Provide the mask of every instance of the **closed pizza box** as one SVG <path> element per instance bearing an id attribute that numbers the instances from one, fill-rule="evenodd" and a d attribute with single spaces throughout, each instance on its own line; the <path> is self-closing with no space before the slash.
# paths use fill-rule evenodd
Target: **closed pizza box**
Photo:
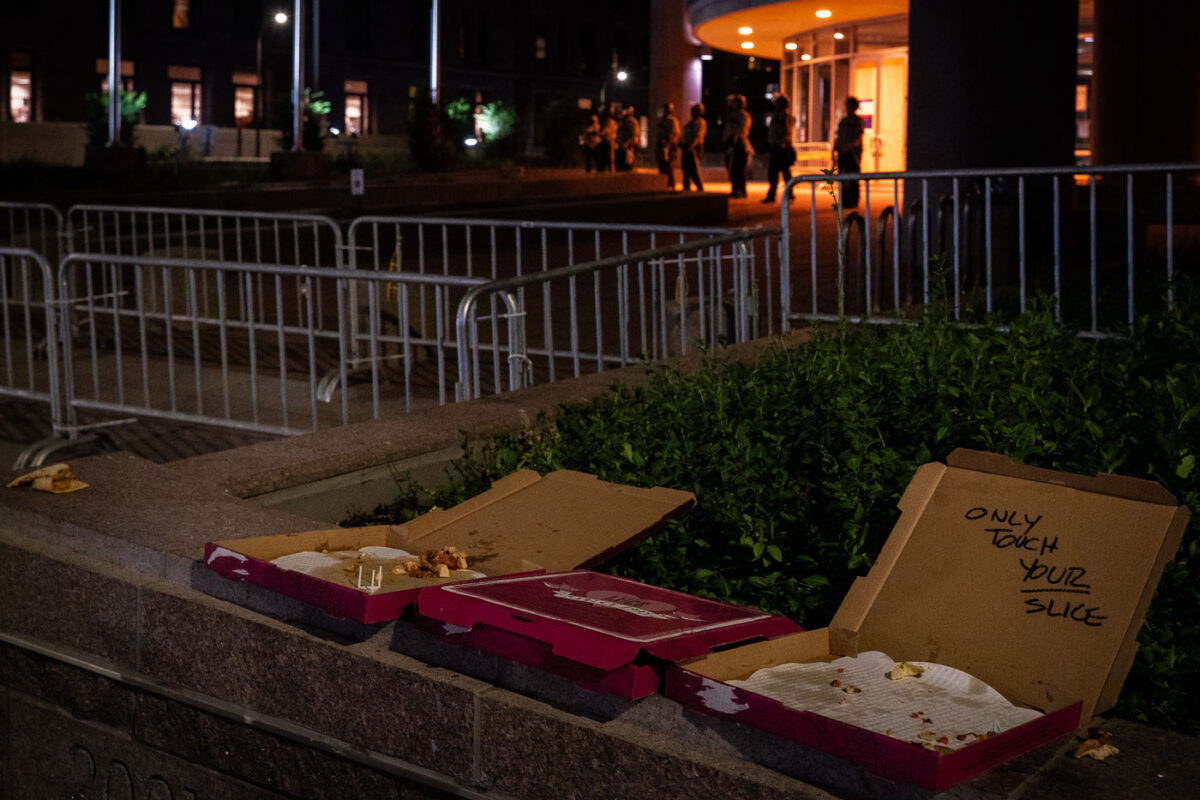
<path id="1" fill-rule="evenodd" d="M 453 646 L 478 649 L 567 678 L 586 689 L 632 700 L 657 693 L 663 665 L 732 645 L 801 631 L 793 621 L 750 608 L 708 600 L 596 572 L 576 571 L 486 579 L 431 588 L 419 596 L 413 624 Z"/>
<path id="2" fill-rule="evenodd" d="M 849 760 L 882 777 L 937 792 L 1069 732 L 1115 704 L 1138 647 L 1136 637 L 1164 567 L 1178 549 L 1190 512 L 1157 483 L 1105 474 L 1089 477 L 1017 465 L 1001 455 L 956 449 L 946 461 L 920 467 L 900 501 L 901 516 L 870 573 L 854 583 L 828 627 L 704 656 L 667 670 L 664 693 L 686 705 Z M 899 691 L 928 693 L 937 683 L 901 685 L 954 669 L 970 674 L 951 706 L 956 711 L 981 702 L 988 685 L 1006 699 L 1022 722 L 1009 727 L 997 725 L 1002 712 L 990 712 L 993 723 L 954 722 L 954 713 L 934 720 L 925 701 L 893 701 Z M 894 680 L 883 670 L 894 662 L 922 662 L 935 672 Z M 863 682 L 876 688 L 849 693 L 847 673 L 868 663 Z"/>
<path id="3" fill-rule="evenodd" d="M 231 580 L 248 582 L 315 607 L 331 617 L 369 624 L 398 618 L 424 588 L 484 577 L 591 567 L 599 564 L 657 530 L 695 505 L 693 494 L 663 487 L 646 489 L 604 482 L 592 475 L 564 470 L 543 475 L 524 469 L 496 481 L 488 491 L 448 509 L 435 509 L 405 524 L 335 529 L 208 542 L 205 549 L 204 566 Z M 401 551 L 417 556 L 449 546 L 464 554 L 469 568 L 451 572 L 449 577 L 414 578 L 403 572 Z"/>

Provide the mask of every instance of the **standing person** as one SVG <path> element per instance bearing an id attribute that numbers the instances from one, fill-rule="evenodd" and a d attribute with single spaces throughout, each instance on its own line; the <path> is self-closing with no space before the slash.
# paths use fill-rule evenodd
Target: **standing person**
<path id="1" fill-rule="evenodd" d="M 622 113 L 617 133 L 616 169 L 624 171 L 631 171 L 636 163 L 637 157 L 637 149 L 640 137 L 640 126 L 633 106 L 627 106 Z"/>
<path id="2" fill-rule="evenodd" d="M 746 101 L 745 96 L 734 94 L 727 97 L 727 113 L 725 126 L 724 141 L 727 167 L 731 184 L 731 198 L 747 198 L 746 183 L 746 169 L 749 160 L 755 153 L 749 139 L 751 119 L 746 109 Z"/>
<path id="3" fill-rule="evenodd" d="M 681 136 L 680 143 L 682 167 L 682 185 L 683 191 L 689 191 L 689 182 L 694 183 L 697 191 L 704 192 L 704 187 L 700 176 L 699 167 L 702 158 L 704 141 L 707 133 L 707 124 L 704 118 L 705 108 L 703 104 L 697 103 L 690 107 L 690 121 L 684 126 Z"/>
<path id="4" fill-rule="evenodd" d="M 612 172 L 614 168 L 614 152 L 616 144 L 618 125 L 617 120 L 620 115 L 619 104 L 613 103 L 602 111 L 603 116 L 600 126 L 600 141 L 597 146 L 596 153 L 597 168 L 599 172 Z"/>
<path id="5" fill-rule="evenodd" d="M 846 115 L 839 122 L 833 147 L 833 153 L 836 170 L 840 174 L 855 174 L 861 172 L 861 161 L 863 146 L 864 123 L 856 113 L 859 106 L 857 98 L 850 96 L 845 101 Z M 840 206 L 844 209 L 858 207 L 859 181 L 842 181 Z"/>
<path id="6" fill-rule="evenodd" d="M 784 94 L 777 94 L 774 100 L 774 109 L 768 127 L 768 147 L 769 151 L 768 172 L 768 192 L 762 203 L 774 203 L 776 194 L 777 184 L 781 175 L 785 185 L 791 178 L 791 166 L 795 163 L 796 155 L 792 142 L 792 133 L 794 126 L 794 117 L 789 112 L 789 100 Z"/>
<path id="7" fill-rule="evenodd" d="M 673 103 L 665 102 L 662 108 L 662 112 L 657 125 L 655 144 L 659 172 L 667 177 L 667 188 L 672 191 L 675 187 L 674 170 L 674 158 L 681 136 L 680 126 Z"/>
<path id="8" fill-rule="evenodd" d="M 598 114 L 591 114 L 589 125 L 585 128 L 581 138 L 586 172 L 590 173 L 594 170 L 600 171 L 602 166 L 600 149 L 604 141 Z"/>

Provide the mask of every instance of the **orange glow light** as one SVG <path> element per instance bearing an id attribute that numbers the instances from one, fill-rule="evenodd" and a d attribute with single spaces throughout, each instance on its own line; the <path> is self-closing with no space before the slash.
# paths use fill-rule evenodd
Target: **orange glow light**
<path id="1" fill-rule="evenodd" d="M 816 17 L 823 19 L 828 18 L 832 16 L 832 11 L 827 9 L 820 9 L 815 12 Z"/>
<path id="2" fill-rule="evenodd" d="M 845 34 L 839 31 L 833 34 L 833 38 L 836 40 L 842 40 L 845 38 Z"/>
<path id="3" fill-rule="evenodd" d="M 754 43 L 747 41 L 741 43 L 741 48 L 749 50 L 754 48 Z"/>
<path id="4" fill-rule="evenodd" d="M 812 56 L 808 53 L 803 53 L 800 57 L 802 61 L 807 61 L 811 60 Z"/>
<path id="5" fill-rule="evenodd" d="M 738 33 L 742 35 L 749 35 L 753 33 L 753 28 L 749 26 L 743 26 L 738 28 Z"/>
<path id="6" fill-rule="evenodd" d="M 797 43 L 793 42 L 789 42 L 784 45 L 786 50 L 790 51 L 794 51 L 798 49 Z"/>

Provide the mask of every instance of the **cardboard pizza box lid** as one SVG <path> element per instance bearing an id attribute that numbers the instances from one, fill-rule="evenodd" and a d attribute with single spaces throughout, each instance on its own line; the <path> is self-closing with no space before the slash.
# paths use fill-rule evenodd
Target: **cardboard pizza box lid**
<path id="1" fill-rule="evenodd" d="M 1136 637 L 1164 567 L 1178 549 L 1190 512 L 1156 482 L 1104 474 L 1090 477 L 1018 465 L 1001 455 L 961 449 L 952 452 L 946 462 L 921 466 L 900 500 L 901 516 L 869 574 L 855 581 L 829 626 L 830 650 L 841 656 L 877 649 L 897 660 L 937 661 L 979 676 L 1011 700 L 1044 710 L 1069 698 L 1081 700 L 1083 720 L 1114 705 L 1137 650 Z"/>
<path id="2" fill-rule="evenodd" d="M 270 562 L 280 556 L 311 550 L 354 550 L 367 545 L 387 546 L 416 554 L 450 545 L 467 554 L 470 569 L 492 576 L 540 571 L 556 571 L 593 566 L 630 547 L 693 507 L 696 499 L 691 493 L 659 487 L 648 489 L 609 483 L 587 474 L 563 470 L 541 476 L 532 470 L 521 470 L 496 481 L 490 489 L 451 508 L 433 510 L 405 524 L 343 528 L 208 542 L 205 551 L 205 566 L 229 578 L 256 584 L 318 606 L 333 616 L 371 622 L 396 618 L 424 588 L 465 578 L 418 579 L 384 570 L 382 589 L 371 593 L 346 584 L 344 575 L 338 583 L 278 567 Z"/>
<path id="3" fill-rule="evenodd" d="M 567 470 L 556 471 L 541 477 L 533 470 L 521 470 L 497 481 L 488 491 L 448 509 L 436 509 L 398 527 L 411 542 L 440 546 L 443 540 L 471 554 L 471 567 L 490 574 L 487 565 L 491 558 L 518 556 L 549 571 L 589 568 L 603 562 L 638 542 L 696 505 L 693 493 L 661 487 L 646 489 L 602 481 L 593 475 Z"/>
<path id="4" fill-rule="evenodd" d="M 465 629 L 482 624 L 550 644 L 554 655 L 601 670 L 614 670 L 636 661 L 642 653 L 670 662 L 676 662 L 734 644 L 798 632 L 802 629 L 793 621 L 751 608 L 713 601 L 619 577 L 582 570 L 486 579 L 431 588 L 418 597 L 418 615 Z"/>

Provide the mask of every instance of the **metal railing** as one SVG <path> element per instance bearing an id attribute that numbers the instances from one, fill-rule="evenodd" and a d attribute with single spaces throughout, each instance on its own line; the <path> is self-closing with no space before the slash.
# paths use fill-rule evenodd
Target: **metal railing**
<path id="1" fill-rule="evenodd" d="M 64 220 L 58 209 L 51 205 L 43 203 L 28 203 L 0 202 L 0 247 L 23 248 L 38 253 L 48 264 L 56 264 L 64 251 Z"/>
<path id="2" fill-rule="evenodd" d="M 784 277 L 808 251 L 808 280 L 796 287 L 806 310 L 793 312 L 790 285 L 784 287 L 786 325 L 798 320 L 896 321 L 933 302 L 943 302 L 955 320 L 970 321 L 1025 312 L 1036 297 L 1050 297 L 1055 315 L 1088 336 L 1131 327 L 1138 313 L 1171 304 L 1177 252 L 1181 246 L 1179 197 L 1200 174 L 1200 164 L 1148 165 L 936 171 L 797 176 L 787 183 L 782 210 Z M 807 231 L 792 230 L 790 191 L 806 194 L 810 207 Z M 847 182 L 861 183 L 862 212 L 832 208 Z"/>
<path id="3" fill-rule="evenodd" d="M 498 293 L 510 293 L 521 314 L 537 319 L 536 308 L 531 314 L 522 289 L 540 287 L 542 291 L 528 295 L 546 305 L 565 295 L 566 303 L 558 305 L 561 324 L 556 330 L 553 317 L 543 314 L 541 328 L 526 332 L 525 356 L 529 373 L 551 383 L 565 373 L 571 377 L 650 359 L 661 359 L 720 341 L 741 342 L 758 336 L 758 296 L 753 252 L 755 243 L 776 240 L 778 229 L 754 229 L 495 280 L 469 290 L 459 304 L 456 317 L 457 337 L 470 351 L 459 357 L 458 400 L 480 397 L 485 388 L 480 369 L 487 347 L 480 345 L 477 311 L 482 300 Z"/>
<path id="4" fill-rule="evenodd" d="M 70 254 L 61 262 L 58 278 L 65 329 L 76 332 L 63 338 L 65 404 L 73 422 L 82 411 L 107 416 L 145 417 L 273 435 L 291 435 L 382 416 L 386 406 L 411 410 L 417 401 L 444 402 L 455 375 L 452 332 L 448 319 L 440 322 L 434 339 L 410 336 L 405 299 L 415 286 L 431 290 L 439 307 L 484 280 L 472 278 L 371 273 L 351 278 L 344 269 L 115 255 Z M 363 333 L 368 351 L 375 355 L 364 369 L 350 358 L 349 296 L 352 282 L 368 283 L 365 301 L 372 322 Z M 332 373 L 344 388 L 340 405 L 321 402 L 322 383 Z M 316 308 L 318 285 L 331 300 L 326 314 Z M 395 302 L 389 304 L 387 287 L 396 287 Z M 383 324 L 389 312 L 396 316 L 393 328 Z M 107 295 L 92 291 L 98 285 L 109 287 Z M 368 389 L 351 396 L 362 385 Z"/>
<path id="5" fill-rule="evenodd" d="M 67 211 L 66 230 L 71 252 L 318 267 L 337 267 L 342 265 L 343 238 L 340 227 L 327 215 L 110 205 L 74 205 Z"/>
<path id="6" fill-rule="evenodd" d="M 694 227 L 366 216 L 351 223 L 345 248 L 337 225 L 325 216 L 85 205 L 72 207 L 64 220 L 50 207 L 22 207 L 30 220 L 44 213 L 43 222 L 25 227 L 59 231 L 40 245 L 70 248 L 43 298 L 57 314 L 41 314 L 48 328 L 38 341 L 57 382 L 37 395 L 54 409 L 49 427 L 57 438 L 21 457 L 32 464 L 69 442 L 93 437 L 96 429 L 144 418 L 270 435 L 290 435 L 450 400 L 468 359 L 473 394 L 510 392 L 527 384 L 684 352 L 699 343 L 744 339 L 776 329 L 779 231 L 765 230 L 728 239 L 729 231 Z M 486 313 L 473 306 L 470 348 L 461 346 L 451 319 L 468 289 L 531 276 L 549 276 L 489 290 Z M 569 278 L 558 296 L 558 268 L 623 258 L 620 268 L 588 267 L 589 279 Z M 20 289 L 21 320 L 33 321 L 36 292 L 30 293 Z M 32 373 L 13 365 L 13 376 Z"/>
<path id="7" fill-rule="evenodd" d="M 28 249 L 0 247 L 0 395 L 47 405 L 52 429 L 61 425 L 62 409 L 59 382 L 59 360 L 53 277 L 50 267 L 41 255 Z"/>
<path id="8" fill-rule="evenodd" d="M 67 210 L 65 236 L 68 247 L 65 253 L 106 254 L 218 262 L 288 265 L 299 267 L 341 267 L 345 263 L 342 230 L 331 218 L 322 215 L 113 205 L 76 205 Z M 322 287 L 317 285 L 316 310 L 324 315 L 326 301 Z M 98 292 L 109 293 L 109 287 L 99 285 Z M 214 313 L 210 307 L 203 305 L 204 313 Z M 206 304 L 210 299 L 202 295 L 201 302 Z"/>
<path id="9" fill-rule="evenodd" d="M 544 273 L 556 268 L 725 235 L 732 230 L 679 226 L 398 216 L 370 216 L 354 219 L 347 233 L 349 264 L 356 274 L 364 270 L 422 274 L 481 276 L 494 280 Z M 577 373 L 579 359 L 570 353 L 573 347 L 595 348 L 594 341 L 604 338 L 593 329 L 605 315 L 605 302 L 597 297 L 616 290 L 597 284 L 572 286 L 567 308 L 553 297 L 553 283 L 540 283 L 540 298 L 525 298 L 525 284 L 517 289 L 524 312 L 542 321 L 534 337 L 535 353 L 557 355 L 543 360 L 544 379 L 554 380 L 564 368 Z M 781 315 L 773 313 L 778 286 L 778 233 L 749 239 L 744 255 L 757 267 L 755 288 L 767 298 L 766 313 L 753 319 L 755 329 L 773 334 Z M 424 289 L 409 298 L 416 336 L 428 331 L 435 312 Z M 490 322 L 490 335 L 484 341 L 497 341 L 503 312 L 497 295 L 489 296 L 486 320 Z M 496 378 L 505 374 L 504 353 L 490 349 L 492 391 L 500 391 Z M 366 358 L 359 329 L 367 317 L 356 311 L 353 357 L 360 362 Z M 583 304 L 589 305 L 589 331 L 581 331 L 579 317 Z M 600 367 L 620 361 L 619 351 L 601 359 Z M 448 319 L 453 307 L 437 310 Z"/>

